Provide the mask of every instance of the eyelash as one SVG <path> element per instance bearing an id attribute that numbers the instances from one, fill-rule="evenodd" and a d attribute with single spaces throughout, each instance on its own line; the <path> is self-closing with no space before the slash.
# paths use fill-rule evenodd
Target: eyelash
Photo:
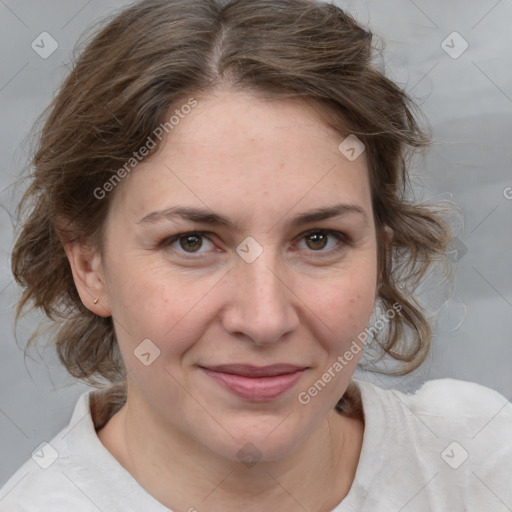
<path id="1" fill-rule="evenodd" d="M 313 229 L 301 234 L 297 238 L 301 240 L 311 235 L 316 234 L 329 235 L 333 237 L 340 243 L 333 249 L 326 251 L 321 249 L 317 251 L 313 250 L 309 250 L 308 252 L 329 255 L 334 255 L 344 250 L 348 246 L 352 245 L 348 236 L 342 232 L 324 229 Z M 201 231 L 193 231 L 191 232 L 186 232 L 177 234 L 167 238 L 157 245 L 161 248 L 167 248 L 177 241 L 188 236 L 192 236 L 193 235 L 206 238 L 213 243 L 213 241 L 207 236 L 212 233 Z M 181 250 L 176 250 L 176 252 L 186 255 L 186 257 L 199 258 L 203 253 L 188 252 Z"/>

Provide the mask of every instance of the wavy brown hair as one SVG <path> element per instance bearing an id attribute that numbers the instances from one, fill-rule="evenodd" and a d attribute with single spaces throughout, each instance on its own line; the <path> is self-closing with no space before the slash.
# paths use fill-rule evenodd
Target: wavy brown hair
<path id="1" fill-rule="evenodd" d="M 91 243 L 101 250 L 106 215 L 116 190 L 97 200 L 96 193 L 168 117 L 171 110 L 192 96 L 199 98 L 220 88 L 249 93 L 272 101 L 297 96 L 315 106 L 327 124 L 343 137 L 354 133 L 365 145 L 378 241 L 379 299 L 386 310 L 398 302 L 402 308 L 377 340 L 383 353 L 402 363 L 396 373 L 407 373 L 418 367 L 427 356 L 432 330 L 413 292 L 433 262 L 442 259 L 449 237 L 449 229 L 436 206 L 416 203 L 409 199 L 408 154 L 427 146 L 430 138 L 417 120 L 420 112 L 407 94 L 378 70 L 373 60 L 372 34 L 339 7 L 317 0 L 145 0 L 123 10 L 101 27 L 85 46 L 44 117 L 32 163 L 31 182 L 20 203 L 18 213 L 24 216 L 12 255 L 12 271 L 23 291 L 16 312 L 16 321 L 25 309 L 40 307 L 56 326 L 55 345 L 61 361 L 73 376 L 96 385 L 103 380 L 121 384 L 126 377 L 111 317 L 101 318 L 88 310 L 80 301 L 61 239 Z M 394 230 L 391 242 L 385 237 L 385 225 Z"/>

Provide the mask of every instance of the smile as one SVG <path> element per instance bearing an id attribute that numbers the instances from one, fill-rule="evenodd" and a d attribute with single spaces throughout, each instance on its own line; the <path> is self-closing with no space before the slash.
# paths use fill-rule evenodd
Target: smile
<path id="1" fill-rule="evenodd" d="M 262 402 L 276 399 L 287 392 L 295 385 L 302 375 L 306 368 L 292 365 L 275 365 L 259 368 L 246 365 L 223 365 L 209 368 L 200 367 L 203 372 L 229 392 L 242 399 L 255 402 Z"/>

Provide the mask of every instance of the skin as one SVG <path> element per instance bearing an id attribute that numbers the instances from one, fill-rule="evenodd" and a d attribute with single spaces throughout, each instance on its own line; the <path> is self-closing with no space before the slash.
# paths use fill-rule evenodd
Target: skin
<path id="1" fill-rule="evenodd" d="M 118 340 L 128 373 L 127 403 L 97 435 L 103 444 L 149 493 L 172 510 L 225 511 L 330 511 L 348 494 L 357 467 L 364 430 L 364 423 L 339 414 L 333 409 L 353 376 L 361 351 L 306 406 L 298 401 L 298 393 L 309 389 L 336 360 L 368 324 L 377 293 L 377 247 L 365 153 L 351 162 L 337 150 L 344 137 L 327 127 L 312 106 L 296 98 L 269 103 L 250 95 L 225 91 L 204 97 L 173 131 L 155 155 L 141 163 L 115 190 L 106 225 L 104 251 L 68 244 L 66 250 L 81 299 L 94 314 L 113 317 Z M 278 398 L 261 403 L 240 399 L 224 389 L 198 367 L 239 362 L 259 366 L 291 362 L 307 367 L 294 387 Z M 152 222 L 139 222 L 149 213 L 178 205 L 205 209 L 224 215 L 239 225 L 239 231 L 185 220 L 160 218 Z M 340 203 L 351 204 L 362 210 L 292 228 L 289 221 L 299 213 Z M 264 251 L 252 264 L 241 258 L 235 249 L 250 235 Z M 161 353 L 148 367 L 133 354 L 142 340 L 149 338 Z M 237 452 L 251 442 L 260 459 L 250 467 L 240 461 Z M 188 244 L 186 239 L 160 244 L 174 235 L 199 231 L 208 233 Z M 311 237 L 310 230 L 331 230 L 346 234 L 347 244 L 332 236 Z"/>

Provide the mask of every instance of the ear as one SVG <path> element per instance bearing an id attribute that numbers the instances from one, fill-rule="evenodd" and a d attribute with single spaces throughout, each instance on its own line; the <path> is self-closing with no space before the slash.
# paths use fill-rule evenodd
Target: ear
<path id="1" fill-rule="evenodd" d="M 386 235 L 387 241 L 389 243 L 392 241 L 393 235 L 394 234 L 393 229 L 386 225 L 384 228 L 384 231 Z"/>
<path id="2" fill-rule="evenodd" d="M 72 242 L 62 242 L 71 268 L 74 281 L 82 302 L 86 308 L 99 316 L 106 317 L 111 316 L 111 311 L 107 291 L 102 257 L 98 250 L 80 243 L 76 241 Z"/>

